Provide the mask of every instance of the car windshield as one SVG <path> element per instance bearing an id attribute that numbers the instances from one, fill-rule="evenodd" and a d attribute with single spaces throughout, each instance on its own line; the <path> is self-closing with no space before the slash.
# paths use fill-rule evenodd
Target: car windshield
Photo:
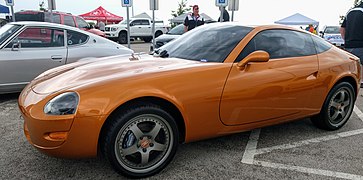
<path id="1" fill-rule="evenodd" d="M 205 62 L 223 62 L 225 59 L 235 47 L 253 28 L 230 24 L 224 23 L 222 27 L 219 23 L 216 24 L 210 24 L 201 26 L 190 31 L 186 33 L 179 38 L 165 45 L 158 50 L 160 57 L 172 57 Z"/>
<path id="2" fill-rule="evenodd" d="M 340 30 L 339 26 L 335 26 L 331 27 L 327 27 L 325 31 L 325 33 L 332 34 L 339 34 L 340 33 L 339 28 Z"/>
<path id="3" fill-rule="evenodd" d="M 182 24 L 179 25 L 171 29 L 167 34 L 176 35 L 182 35 L 184 32 L 184 25 Z"/>
<path id="4" fill-rule="evenodd" d="M 1 45 L 13 34 L 19 29 L 22 27 L 19 25 L 14 25 L 8 24 L 0 28 L 0 45 Z"/>
<path id="5" fill-rule="evenodd" d="M 127 24 L 127 19 L 124 20 L 119 23 L 120 24 Z"/>

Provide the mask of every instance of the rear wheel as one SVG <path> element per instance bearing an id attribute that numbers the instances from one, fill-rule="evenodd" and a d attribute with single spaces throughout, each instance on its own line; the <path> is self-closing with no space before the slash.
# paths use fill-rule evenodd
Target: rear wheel
<path id="1" fill-rule="evenodd" d="M 352 113 L 355 101 L 355 93 L 354 89 L 352 85 L 346 82 L 341 82 L 332 88 L 327 97 L 321 110 L 320 114 L 311 118 L 312 123 L 319 128 L 327 130 L 335 130 L 340 128 L 347 122 L 350 117 Z"/>
<path id="2" fill-rule="evenodd" d="M 126 176 L 140 178 L 150 176 L 159 172 L 171 161 L 175 154 L 177 149 L 179 136 L 177 126 L 172 116 L 158 106 L 152 105 L 142 105 L 128 110 L 115 117 L 110 125 L 107 129 L 103 144 L 103 150 L 106 156 L 116 171 Z"/>

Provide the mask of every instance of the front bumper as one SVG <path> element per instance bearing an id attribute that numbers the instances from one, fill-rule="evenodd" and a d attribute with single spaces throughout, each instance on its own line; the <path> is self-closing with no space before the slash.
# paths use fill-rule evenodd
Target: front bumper
<path id="1" fill-rule="evenodd" d="M 38 110 L 42 109 L 49 98 L 46 96 L 37 94 L 32 91 L 28 91 L 24 90 L 19 98 L 19 106 L 24 122 L 24 133 L 29 143 L 45 154 L 56 157 L 71 158 L 93 157 L 97 155 L 99 133 L 102 126 L 99 122 L 102 122 L 103 116 L 80 117 L 78 114 L 74 115 L 54 116 L 48 116 Z"/>
<path id="2" fill-rule="evenodd" d="M 118 33 L 116 32 L 106 31 L 105 34 L 107 38 L 117 38 L 118 37 Z"/>

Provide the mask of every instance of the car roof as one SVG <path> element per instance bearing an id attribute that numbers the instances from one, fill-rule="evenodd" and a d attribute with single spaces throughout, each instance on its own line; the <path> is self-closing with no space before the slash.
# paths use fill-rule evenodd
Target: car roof
<path id="1" fill-rule="evenodd" d="M 21 21 L 19 22 L 12 22 L 8 24 L 11 24 L 25 26 L 42 26 L 46 27 L 61 28 L 65 29 L 79 32 L 87 34 L 91 34 L 93 33 L 89 33 L 78 28 L 65 25 L 53 23 L 45 22 L 28 21 Z"/>
<path id="2" fill-rule="evenodd" d="M 222 27 L 226 25 L 231 25 L 247 27 L 253 28 L 259 31 L 270 29 L 280 29 L 293 30 L 302 32 L 306 32 L 305 30 L 301 30 L 301 29 L 288 26 L 284 25 L 276 25 L 278 24 L 270 25 L 247 25 L 240 22 L 218 22 L 214 23 L 206 24 L 209 25 L 216 27 Z"/>

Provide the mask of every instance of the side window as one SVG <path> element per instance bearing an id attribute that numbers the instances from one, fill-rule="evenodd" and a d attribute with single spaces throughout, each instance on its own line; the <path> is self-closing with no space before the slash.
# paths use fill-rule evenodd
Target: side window
<path id="1" fill-rule="evenodd" d="M 317 53 L 319 54 L 328 50 L 332 47 L 332 44 L 329 43 L 323 39 L 315 36 L 312 36 L 313 39 L 315 44 Z"/>
<path id="2" fill-rule="evenodd" d="M 68 30 L 67 33 L 67 44 L 70 45 L 78 45 L 83 44 L 87 42 L 89 38 L 89 36 L 79 32 L 73 31 Z"/>
<path id="3" fill-rule="evenodd" d="M 150 25 L 150 22 L 147 20 L 141 20 L 141 25 Z"/>
<path id="4" fill-rule="evenodd" d="M 72 16 L 65 15 L 64 18 L 64 24 L 69 26 L 76 27 L 74 20 Z"/>
<path id="5" fill-rule="evenodd" d="M 130 23 L 134 26 L 138 26 L 142 24 L 141 21 L 142 20 L 135 20 Z"/>
<path id="6" fill-rule="evenodd" d="M 58 14 L 53 14 L 52 17 L 52 22 L 54 23 L 61 24 L 61 22 L 60 15 Z"/>
<path id="7" fill-rule="evenodd" d="M 257 50 L 263 50 L 269 53 L 271 59 L 292 57 L 307 56 L 317 54 L 311 36 L 308 34 L 290 30 L 267 30 L 259 33 L 250 41 L 237 58 L 236 62 L 238 62 L 245 58 L 249 54 Z"/>
<path id="8" fill-rule="evenodd" d="M 89 25 L 88 24 L 86 21 L 79 17 L 76 17 L 77 25 L 78 23 L 78 28 L 88 28 Z"/>
<path id="9" fill-rule="evenodd" d="M 25 30 L 20 34 L 9 44 L 8 44 L 6 48 L 12 48 L 13 44 L 17 43 L 22 48 L 37 48 L 58 47 L 63 47 L 64 45 L 64 34 L 63 30 L 57 29 L 45 28 L 41 28 L 35 27 L 37 28 L 29 28 Z"/>

